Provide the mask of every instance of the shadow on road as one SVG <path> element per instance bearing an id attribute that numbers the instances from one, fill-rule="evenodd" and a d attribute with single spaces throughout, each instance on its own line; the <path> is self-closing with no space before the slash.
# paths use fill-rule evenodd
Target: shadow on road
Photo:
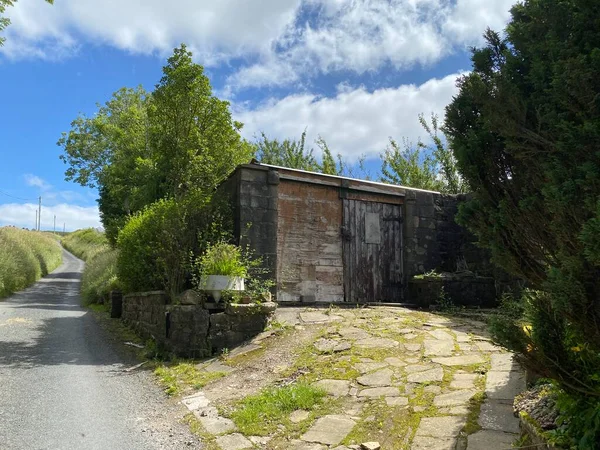
<path id="1" fill-rule="evenodd" d="M 113 352 L 107 342 L 102 329 L 97 325 L 93 316 L 90 312 L 79 312 L 69 316 L 43 319 L 41 325 L 34 327 L 25 319 L 11 323 L 0 323 L 0 335 L 17 336 L 21 334 L 33 335 L 32 339 L 0 341 L 0 367 L 8 367 L 31 368 L 38 366 L 60 365 L 64 364 L 83 365 L 100 365 L 104 366 L 123 363 L 123 359 Z M 7 330 L 16 331 L 9 334 Z M 55 309 L 59 309 L 59 305 L 55 305 Z M 70 305 L 61 305 L 67 307 Z"/>
<path id="2" fill-rule="evenodd" d="M 81 273 L 77 272 L 61 272 L 59 273 L 52 273 L 45 276 L 44 279 L 70 279 L 77 280 L 81 279 Z"/>

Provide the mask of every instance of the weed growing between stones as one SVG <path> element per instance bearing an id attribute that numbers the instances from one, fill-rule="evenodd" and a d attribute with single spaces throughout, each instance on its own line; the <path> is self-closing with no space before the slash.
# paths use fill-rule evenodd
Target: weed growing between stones
<path id="1" fill-rule="evenodd" d="M 193 363 L 182 361 L 176 361 L 167 365 L 161 365 L 155 369 L 154 373 L 158 376 L 160 383 L 165 386 L 165 393 L 168 395 L 177 395 L 183 393 L 192 389 L 197 390 L 211 382 L 226 375 L 226 372 L 207 372 L 197 369 Z"/>
<path id="2" fill-rule="evenodd" d="M 322 403 L 326 394 L 324 390 L 305 383 L 300 383 L 282 387 L 272 387 L 264 389 L 258 394 L 246 397 L 238 403 L 236 409 L 229 415 L 243 434 L 263 436 L 275 432 L 280 424 L 289 424 L 289 414 L 297 410 L 305 410 L 310 411 Z"/>

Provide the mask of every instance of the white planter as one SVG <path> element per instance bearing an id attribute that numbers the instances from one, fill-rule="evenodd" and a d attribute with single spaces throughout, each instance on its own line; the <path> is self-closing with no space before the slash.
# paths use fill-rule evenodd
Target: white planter
<path id="1" fill-rule="evenodd" d="M 209 292 L 217 303 L 221 297 L 221 291 L 225 290 L 244 291 L 244 278 L 238 277 L 232 277 L 220 275 L 209 275 L 204 278 L 202 285 L 203 285 L 203 290 Z"/>

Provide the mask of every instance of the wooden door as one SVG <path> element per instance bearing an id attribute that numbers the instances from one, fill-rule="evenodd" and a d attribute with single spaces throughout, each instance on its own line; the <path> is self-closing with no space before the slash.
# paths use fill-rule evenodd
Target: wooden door
<path id="1" fill-rule="evenodd" d="M 359 200 L 343 199 L 343 249 L 345 301 L 355 303 L 378 302 L 402 302 L 403 258 L 402 221 L 402 210 L 400 205 L 363 201 Z"/>

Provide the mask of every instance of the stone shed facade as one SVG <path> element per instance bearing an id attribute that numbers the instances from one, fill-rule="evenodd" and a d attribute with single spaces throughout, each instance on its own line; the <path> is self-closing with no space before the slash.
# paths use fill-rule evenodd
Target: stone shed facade
<path id="1" fill-rule="evenodd" d="M 249 244 L 263 260 L 276 284 L 276 298 L 278 302 L 343 302 L 360 303 L 383 302 L 411 302 L 407 283 L 413 276 L 433 270 L 453 272 L 459 269 L 468 269 L 484 276 L 492 270 L 487 257 L 472 244 L 473 237 L 453 221 L 462 196 L 445 195 L 435 192 L 255 163 L 239 166 L 219 190 L 230 199 L 234 213 L 234 231 L 241 244 Z"/>

